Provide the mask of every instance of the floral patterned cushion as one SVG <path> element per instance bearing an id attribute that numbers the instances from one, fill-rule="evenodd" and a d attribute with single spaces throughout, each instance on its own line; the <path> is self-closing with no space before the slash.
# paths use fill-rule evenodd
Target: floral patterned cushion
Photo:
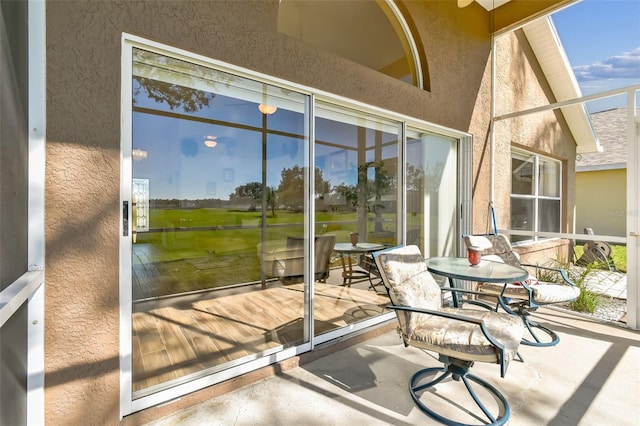
<path id="1" fill-rule="evenodd" d="M 469 235 L 464 237 L 465 243 L 467 247 L 477 247 L 483 257 L 491 255 L 499 257 L 505 263 L 515 266 L 520 267 L 520 262 L 517 254 L 513 251 L 509 241 L 505 235 L 499 234 L 497 235 L 489 234 L 487 235 Z"/>
<path id="2" fill-rule="evenodd" d="M 479 326 L 472 323 L 424 314 L 414 314 L 412 317 L 411 334 L 402 336 L 408 339 L 411 345 L 434 351 L 457 358 L 470 361 L 498 362 L 499 358 L 496 349 L 484 335 Z M 505 366 L 515 357 L 524 331 L 524 324 L 520 318 L 509 314 L 483 310 L 469 309 L 444 308 L 443 311 L 483 320 L 488 330 L 493 337 L 505 346 L 504 357 Z"/>
<path id="3" fill-rule="evenodd" d="M 393 303 L 402 306 L 412 306 L 436 310 L 441 308 L 441 291 L 439 286 L 428 271 L 424 258 L 419 251 L 417 253 L 412 248 L 418 249 L 417 246 L 410 246 L 397 251 L 385 253 L 381 259 L 381 269 L 386 278 L 384 281 L 389 290 Z"/>
<path id="4" fill-rule="evenodd" d="M 427 309 L 439 310 L 441 306 L 441 290 L 427 269 L 425 261 L 417 246 L 408 246 L 392 249 L 377 257 L 378 266 L 383 282 L 387 288 L 393 304 L 399 306 L 409 306 Z M 396 311 L 400 326 L 404 329 L 411 329 L 413 312 L 405 311 Z"/>
<path id="5" fill-rule="evenodd" d="M 490 333 L 505 346 L 504 357 L 505 364 L 515 357 L 519 343 L 522 337 L 524 328 L 522 321 L 517 317 L 506 314 L 483 310 L 448 308 L 442 308 L 441 289 L 428 271 L 424 259 L 417 246 L 396 247 L 375 255 L 384 283 L 388 287 L 391 300 L 394 305 L 415 307 L 461 315 L 483 320 Z M 483 333 L 478 325 L 472 323 L 430 314 L 402 311 L 395 311 L 400 325 L 399 331 L 406 343 L 459 359 L 471 361 L 500 362 L 499 353 Z"/>
<path id="6" fill-rule="evenodd" d="M 578 297 L 580 290 L 576 287 L 567 285 L 538 282 L 530 287 L 533 293 L 533 302 L 540 304 L 559 303 L 573 300 Z M 529 300 L 529 291 L 521 285 L 517 284 L 508 284 L 503 296 L 509 298 L 525 300 Z M 504 284 L 486 283 L 480 283 L 478 289 L 483 292 L 499 295 L 503 291 Z"/>

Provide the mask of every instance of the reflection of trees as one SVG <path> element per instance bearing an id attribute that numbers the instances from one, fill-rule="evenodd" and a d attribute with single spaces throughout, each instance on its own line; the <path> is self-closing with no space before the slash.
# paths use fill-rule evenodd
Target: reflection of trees
<path id="1" fill-rule="evenodd" d="M 286 168 L 281 171 L 281 181 L 277 191 L 277 195 L 281 204 L 285 205 L 288 209 L 298 210 L 302 209 L 304 204 L 304 168 L 297 166 L 290 168 Z M 329 192 L 329 182 L 325 180 L 322 175 L 322 170 L 316 167 L 315 170 L 315 190 L 316 194 L 325 194 Z"/>
<path id="2" fill-rule="evenodd" d="M 407 168 L 406 182 L 407 190 L 414 191 L 421 191 L 424 187 L 424 173 L 423 169 L 409 164 Z"/>
<path id="3" fill-rule="evenodd" d="M 259 182 L 250 182 L 250 183 L 236 187 L 233 193 L 230 194 L 230 201 L 234 202 L 241 201 L 248 201 L 250 204 L 249 211 L 255 211 L 258 203 L 262 200 L 263 196 L 262 191 L 262 184 Z M 276 190 L 272 187 L 266 187 L 266 205 L 271 211 L 273 216 L 275 216 L 275 211 L 279 198 Z"/>
<path id="4" fill-rule="evenodd" d="M 210 100 L 216 95 L 206 92 L 179 85 L 151 79 L 143 77 L 133 77 L 139 84 L 139 86 L 135 86 L 133 91 L 134 101 L 141 93 L 144 90 L 149 98 L 154 100 L 159 103 L 165 102 L 171 110 L 181 107 L 186 113 L 195 112 L 202 108 L 209 106 Z"/>
<path id="5" fill-rule="evenodd" d="M 333 192 L 334 192 L 342 196 L 346 200 L 349 205 L 353 207 L 357 207 L 358 201 L 358 197 L 356 187 L 355 185 L 349 185 L 342 183 L 333 187 Z"/>
<path id="6" fill-rule="evenodd" d="M 382 211 L 386 206 L 381 203 L 382 196 L 391 192 L 396 185 L 396 181 L 386 168 L 382 160 L 377 162 L 367 162 L 358 166 L 358 198 L 364 200 L 368 212 L 374 213 L 376 219 L 374 223 L 374 231 L 378 232 L 383 230 L 382 223 Z M 369 170 L 373 167 L 374 175 L 373 180 L 369 179 Z"/>
<path id="7" fill-rule="evenodd" d="M 209 106 L 212 99 L 221 91 L 216 89 L 222 85 L 228 86 L 239 83 L 239 77 L 227 73 L 185 61 L 140 49 L 134 49 L 133 63 L 134 67 L 134 79 L 138 84 L 133 87 L 133 102 L 136 103 L 136 99 L 144 90 L 149 98 L 159 103 L 165 102 L 171 110 L 181 108 L 187 113 L 192 113 Z"/>
<path id="8" fill-rule="evenodd" d="M 262 199 L 262 184 L 259 182 L 251 182 L 244 185 L 239 186 L 235 188 L 234 193 L 230 194 L 230 200 L 235 201 L 242 201 L 247 200 L 250 204 L 249 211 L 255 211 L 257 203 Z"/>
<path id="9" fill-rule="evenodd" d="M 272 187 L 268 187 L 267 190 L 267 207 L 271 209 L 272 213 L 272 216 L 275 216 L 275 211 L 278 201 L 279 198 L 276 190 Z"/>
<path id="10" fill-rule="evenodd" d="M 427 164 L 426 170 L 421 167 L 417 167 L 409 164 L 407 167 L 406 184 L 408 190 L 419 191 L 426 190 L 430 192 L 434 191 L 439 187 L 444 171 L 445 166 L 444 162 L 439 162 L 432 166 Z"/>
<path id="11" fill-rule="evenodd" d="M 357 185 L 350 185 L 342 183 L 333 187 L 333 192 L 341 196 L 353 207 L 364 206 L 367 213 L 374 213 L 376 217 L 375 226 L 375 231 L 381 231 L 382 229 L 382 210 L 386 207 L 382 202 L 382 197 L 394 191 L 397 185 L 395 176 L 390 173 L 385 166 L 383 161 L 372 161 L 359 165 L 358 170 Z M 373 167 L 373 179 L 370 179 L 370 172 Z"/>

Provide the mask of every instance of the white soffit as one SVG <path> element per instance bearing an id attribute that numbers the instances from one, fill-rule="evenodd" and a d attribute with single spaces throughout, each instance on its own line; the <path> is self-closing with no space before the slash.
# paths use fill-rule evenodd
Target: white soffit
<path id="1" fill-rule="evenodd" d="M 510 1 L 511 0 L 476 0 L 480 5 L 488 11 L 490 11 L 501 6 L 502 5 Z"/>
<path id="2" fill-rule="evenodd" d="M 537 59 L 555 97 L 557 103 L 582 97 L 581 91 L 551 19 L 547 16 L 524 25 L 523 30 Z M 560 108 L 577 145 L 577 152 L 581 153 L 601 151 L 601 148 L 592 125 L 585 104 L 580 103 Z"/>

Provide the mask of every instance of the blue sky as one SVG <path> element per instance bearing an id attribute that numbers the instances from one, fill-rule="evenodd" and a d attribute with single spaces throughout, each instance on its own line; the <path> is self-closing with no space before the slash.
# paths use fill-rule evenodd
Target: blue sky
<path id="1" fill-rule="evenodd" d="M 583 96 L 640 83 L 640 0 L 583 0 L 553 15 L 553 20 L 560 38 L 580 86 Z M 605 101 L 591 102 L 587 106 L 591 112 L 626 105 L 626 97 L 616 97 Z"/>

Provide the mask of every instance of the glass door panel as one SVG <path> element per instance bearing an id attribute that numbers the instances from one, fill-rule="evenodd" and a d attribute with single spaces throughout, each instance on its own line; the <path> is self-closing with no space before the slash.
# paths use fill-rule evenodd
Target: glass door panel
<path id="1" fill-rule="evenodd" d="M 329 313 L 316 311 L 314 316 L 316 335 L 386 312 L 383 307 L 389 302 L 371 258 L 364 250 L 374 247 L 382 248 L 396 243 L 398 226 L 398 161 L 401 133 L 401 123 L 326 103 L 317 101 L 315 123 L 315 219 L 315 230 L 318 235 L 334 234 L 338 249 L 334 254 L 331 274 L 327 285 L 315 283 L 315 300 L 332 297 L 336 300 L 336 309 Z M 343 248 L 351 246 L 356 234 L 358 250 L 352 252 Z"/>
<path id="2" fill-rule="evenodd" d="M 457 245 L 456 209 L 458 196 L 458 174 L 457 165 L 458 159 L 457 150 L 459 140 L 414 129 L 407 128 L 406 179 L 406 224 L 406 243 L 418 245 L 425 257 L 442 256 L 454 256 Z"/>
<path id="3" fill-rule="evenodd" d="M 133 383 L 134 397 L 141 396 L 275 352 L 304 340 L 306 301 L 304 285 L 285 287 L 278 279 L 279 264 L 284 263 L 288 237 L 304 237 L 306 215 L 304 210 L 306 153 L 308 142 L 308 96 L 177 59 L 134 48 L 133 64 L 132 159 L 132 215 Z M 295 255 L 306 256 L 304 249 Z"/>

